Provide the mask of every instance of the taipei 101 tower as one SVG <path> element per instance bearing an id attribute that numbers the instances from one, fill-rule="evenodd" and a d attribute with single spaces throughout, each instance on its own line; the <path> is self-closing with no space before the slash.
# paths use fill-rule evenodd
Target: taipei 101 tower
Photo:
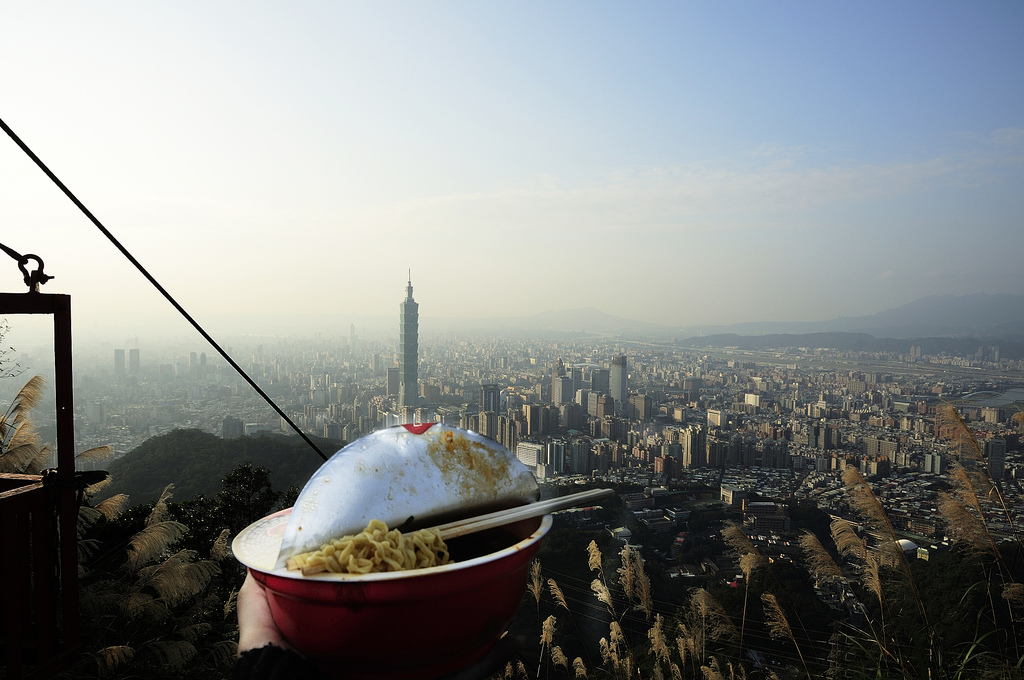
<path id="1" fill-rule="evenodd" d="M 414 406 L 418 400 L 418 305 L 413 298 L 413 290 L 410 270 L 407 288 L 407 297 L 400 305 L 399 373 L 400 377 L 398 406 Z"/>

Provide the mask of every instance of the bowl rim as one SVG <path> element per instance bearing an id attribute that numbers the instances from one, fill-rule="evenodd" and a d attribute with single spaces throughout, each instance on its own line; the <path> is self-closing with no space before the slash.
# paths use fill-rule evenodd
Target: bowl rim
<path id="1" fill-rule="evenodd" d="M 236 555 L 236 559 L 250 569 L 265 575 L 305 582 L 350 583 L 389 581 L 422 577 L 473 568 L 481 564 L 498 561 L 522 550 L 541 540 L 549 531 L 553 524 L 552 514 L 545 514 L 540 519 L 538 526 L 532 533 L 515 543 L 500 550 L 459 562 L 451 562 L 443 565 L 402 571 L 376 572 L 361 574 L 339 573 L 321 573 L 308 576 L 304 576 L 298 571 L 282 568 L 271 570 L 260 569 L 247 563 Z M 533 521 L 529 519 L 520 521 Z"/>

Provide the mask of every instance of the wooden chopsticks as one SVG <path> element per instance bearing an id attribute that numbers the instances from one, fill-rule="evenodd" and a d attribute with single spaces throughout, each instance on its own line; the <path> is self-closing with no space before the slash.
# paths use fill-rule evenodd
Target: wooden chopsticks
<path id="1" fill-rule="evenodd" d="M 594 501 L 614 495 L 613 489 L 594 489 L 563 496 L 460 520 L 433 527 L 440 532 L 442 541 L 496 527 Z"/>

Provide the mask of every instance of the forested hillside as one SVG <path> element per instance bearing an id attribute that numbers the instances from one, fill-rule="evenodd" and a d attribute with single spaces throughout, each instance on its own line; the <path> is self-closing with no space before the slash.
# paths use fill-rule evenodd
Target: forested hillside
<path id="1" fill-rule="evenodd" d="M 247 461 L 271 470 L 271 482 L 275 489 L 283 490 L 294 484 L 300 489 L 323 461 L 307 444 L 297 437 L 270 435 L 224 439 L 195 429 L 180 429 L 148 440 L 111 464 L 109 468 L 114 483 L 108 488 L 111 494 L 124 493 L 129 495 L 133 504 L 155 502 L 167 484 L 173 483 L 175 501 L 185 501 L 202 494 L 208 496 L 216 495 L 221 488 L 221 480 L 236 467 Z M 320 449 L 329 455 L 341 447 L 342 443 L 314 438 Z"/>

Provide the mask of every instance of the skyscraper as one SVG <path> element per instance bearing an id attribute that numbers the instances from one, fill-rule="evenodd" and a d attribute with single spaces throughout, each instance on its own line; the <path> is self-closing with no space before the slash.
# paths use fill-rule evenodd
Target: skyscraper
<path id="1" fill-rule="evenodd" d="M 621 354 L 613 358 L 610 371 L 609 390 L 610 396 L 614 399 L 615 403 L 616 413 L 621 414 L 625 406 L 628 402 L 628 376 L 626 364 L 626 356 Z"/>
<path id="2" fill-rule="evenodd" d="M 985 442 L 985 455 L 991 477 L 996 480 L 1000 480 L 1005 477 L 1006 439 L 1002 438 L 992 438 Z"/>
<path id="3" fill-rule="evenodd" d="M 418 400 L 418 305 L 413 298 L 413 290 L 410 271 L 407 287 L 407 297 L 400 305 L 399 375 L 400 373 L 399 406 L 411 406 L 416 404 Z"/>
<path id="4" fill-rule="evenodd" d="M 591 391 L 600 394 L 608 394 L 610 390 L 610 372 L 606 369 L 594 369 L 591 373 Z"/>
<path id="5" fill-rule="evenodd" d="M 480 388 L 479 405 L 479 410 L 482 412 L 487 411 L 500 412 L 500 387 L 496 384 L 481 384 Z"/>
<path id="6" fill-rule="evenodd" d="M 680 433 L 680 442 L 682 446 L 682 468 L 702 468 L 708 465 L 707 447 L 707 434 L 704 428 L 700 426 L 691 426 Z"/>

